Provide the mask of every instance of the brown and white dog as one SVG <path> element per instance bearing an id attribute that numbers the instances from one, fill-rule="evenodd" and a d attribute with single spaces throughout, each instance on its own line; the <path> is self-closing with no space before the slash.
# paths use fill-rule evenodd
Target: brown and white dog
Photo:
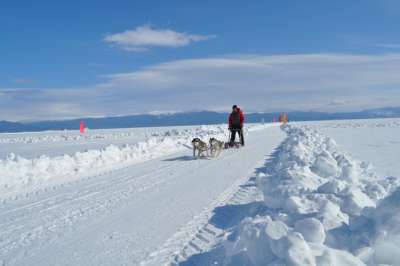
<path id="1" fill-rule="evenodd" d="M 217 139 L 213 137 L 209 139 L 210 152 L 211 156 L 215 157 L 219 156 L 223 149 L 224 149 L 225 145 L 226 144 L 222 141 L 217 140 Z"/>
<path id="2" fill-rule="evenodd" d="M 197 151 L 197 157 L 200 157 L 202 154 L 204 157 L 204 151 L 208 157 L 208 148 L 207 143 L 198 138 L 194 138 L 192 141 L 193 151 L 193 157 L 196 157 L 196 149 Z"/>

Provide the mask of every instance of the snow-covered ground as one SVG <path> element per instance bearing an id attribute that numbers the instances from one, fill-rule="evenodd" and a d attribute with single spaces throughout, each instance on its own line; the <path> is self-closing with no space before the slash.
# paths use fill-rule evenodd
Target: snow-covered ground
<path id="1" fill-rule="evenodd" d="M 0 134 L 0 265 L 259 265 L 398 265 L 400 245 L 400 172 L 398 168 L 400 157 L 400 120 L 375 120 L 335 121 L 295 123 L 282 127 L 278 125 L 248 125 L 245 148 L 225 150 L 218 158 L 192 159 L 190 144 L 192 137 L 227 139 L 226 125 L 186 127 L 109 130 L 92 130 L 82 136 L 75 132 L 59 132 Z"/>

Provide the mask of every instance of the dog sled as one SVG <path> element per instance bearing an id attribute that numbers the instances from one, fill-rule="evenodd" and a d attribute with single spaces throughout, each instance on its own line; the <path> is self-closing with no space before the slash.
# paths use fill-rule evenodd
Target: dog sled
<path id="1" fill-rule="evenodd" d="M 228 141 L 230 142 L 226 142 L 224 148 L 225 149 L 235 148 L 239 148 L 241 147 L 241 143 L 236 141 L 232 142 Z"/>
<path id="2" fill-rule="evenodd" d="M 239 135 L 240 129 L 231 129 L 229 135 L 228 141 L 224 144 L 224 149 L 236 148 L 240 148 L 242 145 L 241 143 L 243 136 L 244 135 L 240 134 Z M 239 141 L 233 141 L 232 143 L 231 139 L 233 131 L 235 131 L 235 135 L 237 132 L 239 136 Z"/>
<path id="3" fill-rule="evenodd" d="M 224 148 L 224 142 L 222 141 L 217 140 L 217 139 L 213 137 L 211 138 L 210 138 L 208 143 L 207 143 L 203 141 L 199 138 L 195 138 L 192 140 L 193 156 L 193 157 L 197 158 L 204 157 L 215 157 L 219 156 L 221 152 Z"/>
<path id="4" fill-rule="evenodd" d="M 226 149 L 235 148 L 239 148 L 244 145 L 244 141 L 243 136 L 241 129 L 231 129 L 229 135 L 228 142 L 220 141 L 213 137 L 209 139 L 208 143 L 204 141 L 197 137 L 192 140 L 193 158 L 207 157 L 218 157 L 222 150 Z M 237 132 L 239 136 L 239 141 L 231 141 L 232 137 L 232 134 L 236 134 Z"/>

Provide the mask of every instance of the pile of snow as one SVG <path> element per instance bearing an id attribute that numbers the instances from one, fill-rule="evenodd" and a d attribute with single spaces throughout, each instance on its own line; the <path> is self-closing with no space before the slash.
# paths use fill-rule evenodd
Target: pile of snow
<path id="1" fill-rule="evenodd" d="M 400 256 L 394 251 L 400 248 L 400 190 L 389 196 L 400 185 L 400 179 L 394 177 L 381 179 L 376 176 L 369 164 L 355 160 L 340 150 L 334 141 L 311 128 L 306 126 L 297 127 L 285 126 L 281 128 L 286 131 L 287 137 L 276 153 L 267 173 L 260 173 L 258 180 L 259 187 L 262 191 L 267 212 L 253 218 L 245 218 L 227 237 L 223 244 L 225 248 L 227 264 L 268 265 L 373 265 L 400 261 Z"/>
<path id="2" fill-rule="evenodd" d="M 289 213 L 295 213 L 301 215 L 319 213 L 320 219 L 328 230 L 338 227 L 343 223 L 348 223 L 349 216 L 358 215 L 366 207 L 375 207 L 377 201 L 385 197 L 399 185 L 399 180 L 390 178 L 380 179 L 375 175 L 370 164 L 355 160 L 345 153 L 339 150 L 335 141 L 308 127 L 284 127 L 288 135 L 276 157 L 276 162 L 266 177 L 260 179 L 260 186 L 263 191 L 265 204 L 269 207 L 275 209 L 282 209 Z"/>
<path id="3" fill-rule="evenodd" d="M 189 147 L 191 140 L 195 137 L 199 137 L 206 140 L 212 136 L 221 139 L 227 139 L 227 131 L 226 126 L 202 126 L 196 128 L 180 130 L 171 129 L 161 133 L 154 134 L 150 136 L 144 141 L 133 144 L 126 144 L 122 146 L 110 145 L 106 148 L 95 150 L 87 150 L 83 152 L 77 152 L 72 155 L 66 155 L 54 157 L 49 157 L 45 155 L 32 159 L 26 159 L 12 153 L 5 159 L 0 161 L 0 197 L 4 198 L 13 194 L 26 193 L 44 186 L 54 185 L 74 180 L 83 176 L 93 175 L 103 171 L 111 170 L 122 167 L 125 165 L 143 161 L 177 152 Z"/>
<path id="4" fill-rule="evenodd" d="M 344 250 L 334 249 L 322 244 L 325 240 L 325 232 L 322 224 L 317 218 L 307 218 L 297 221 L 294 228 L 289 227 L 286 223 L 280 220 L 273 220 L 269 215 L 264 217 L 246 218 L 236 230 L 233 239 L 225 241 L 224 245 L 227 252 L 227 265 L 294 265 L 298 266 L 315 265 L 333 265 L 350 266 L 365 265 L 362 261 L 350 253 Z"/>
<path id="5" fill-rule="evenodd" d="M 400 187 L 396 191 L 386 198 L 381 201 L 376 209 L 366 209 L 361 216 L 351 221 L 349 229 L 351 233 L 344 241 L 355 241 L 362 242 L 363 246 L 356 251 L 368 265 L 398 265 L 400 261 Z"/>

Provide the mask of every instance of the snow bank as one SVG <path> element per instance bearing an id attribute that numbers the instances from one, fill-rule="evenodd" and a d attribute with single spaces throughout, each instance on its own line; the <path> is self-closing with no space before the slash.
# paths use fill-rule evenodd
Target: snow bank
<path id="1" fill-rule="evenodd" d="M 357 161 L 339 149 L 335 141 L 306 126 L 299 127 L 285 126 L 281 128 L 287 133 L 287 137 L 275 154 L 274 159 L 269 166 L 267 172 L 259 175 L 258 184 L 263 193 L 268 215 L 262 214 L 254 218 L 248 218 L 235 228 L 223 243 L 227 253 L 227 264 L 247 261 L 251 265 L 363 265 L 389 264 L 400 261 L 398 253 L 400 246 L 400 189 L 388 197 L 400 185 L 400 179 L 392 177 L 381 179 L 376 176 L 369 164 Z"/>
<path id="2" fill-rule="evenodd" d="M 150 159 L 170 154 L 184 149 L 189 146 L 193 137 L 198 137 L 206 139 L 212 136 L 225 140 L 227 136 L 227 131 L 226 126 L 202 126 L 197 128 L 177 130 L 172 129 L 167 131 L 154 133 L 144 141 L 133 144 L 125 145 L 121 146 L 111 145 L 105 148 L 96 150 L 88 150 L 70 155 L 51 157 L 44 155 L 34 159 L 27 159 L 11 153 L 6 159 L 0 161 L 0 197 L 4 198 L 8 195 L 18 193 L 26 193 L 42 187 L 71 181 L 83 176 L 92 175 L 106 170 L 110 170 L 121 167 L 125 165 Z"/>
<path id="3" fill-rule="evenodd" d="M 6 144 L 23 143 L 27 144 L 32 143 L 53 142 L 76 141 L 101 140 L 110 140 L 135 137 L 138 133 L 134 131 L 126 131 L 107 133 L 90 133 L 80 134 L 79 131 L 58 131 L 60 132 L 46 133 L 19 133 L 12 137 L 4 137 L 0 135 L 0 144 Z M 6 134 L 9 135 L 14 135 L 12 134 Z"/>
<path id="4" fill-rule="evenodd" d="M 18 143 L 27 144 L 62 142 L 73 142 L 77 141 L 80 142 L 91 141 L 112 140 L 127 139 L 131 138 L 136 139 L 139 135 L 144 137 L 153 136 L 163 136 L 166 127 L 162 128 L 160 127 L 152 128 L 135 128 L 113 129 L 99 129 L 89 130 L 89 128 L 85 134 L 82 134 L 77 130 L 50 131 L 25 133 L 0 133 L 0 144 L 14 144 Z M 274 124 L 246 124 L 245 131 L 253 131 L 265 128 Z M 168 127 L 172 129 L 166 131 L 175 132 L 186 132 L 195 130 L 196 126 L 186 126 L 188 127 L 179 126 L 178 129 L 171 127 Z M 211 125 L 211 127 L 219 126 L 226 127 L 225 125 Z"/>
<path id="5" fill-rule="evenodd" d="M 400 187 L 394 193 L 381 201 L 376 209 L 368 209 L 363 212 L 361 216 L 356 218 L 350 224 L 350 231 L 351 233 L 348 239 L 353 240 L 355 239 L 360 241 L 360 236 L 362 236 L 363 243 L 364 245 L 356 252 L 370 265 L 399 265 L 400 260 L 400 256 L 399 252 L 400 248 Z"/>
<path id="6" fill-rule="evenodd" d="M 238 262 L 247 261 L 246 265 L 292 265 L 300 266 L 331 265 L 351 266 L 364 265 L 362 261 L 348 252 L 341 250 L 330 248 L 320 243 L 315 243 L 305 238 L 303 234 L 309 235 L 313 235 L 313 239 L 322 240 L 325 234 L 321 231 L 323 225 L 316 220 L 303 221 L 306 225 L 307 229 L 303 228 L 303 233 L 298 232 L 294 229 L 289 227 L 283 222 L 279 220 L 273 220 L 269 215 L 264 217 L 248 218 L 242 221 L 239 227 L 235 229 L 234 239 L 225 241 L 224 245 L 227 252 L 227 265 L 239 265 Z"/>
<path id="7" fill-rule="evenodd" d="M 357 161 L 338 149 L 335 141 L 308 127 L 288 127 L 283 128 L 289 134 L 276 156 L 274 165 L 266 177 L 260 179 L 260 186 L 263 191 L 265 203 L 269 208 L 282 209 L 289 213 L 304 215 L 315 213 L 319 214 L 319 218 L 327 229 L 333 229 L 344 223 L 348 223 L 349 216 L 359 215 L 365 207 L 375 207 L 377 201 L 385 197 L 399 185 L 399 180 L 390 178 L 380 179 L 375 175 L 370 165 L 366 163 Z"/>

